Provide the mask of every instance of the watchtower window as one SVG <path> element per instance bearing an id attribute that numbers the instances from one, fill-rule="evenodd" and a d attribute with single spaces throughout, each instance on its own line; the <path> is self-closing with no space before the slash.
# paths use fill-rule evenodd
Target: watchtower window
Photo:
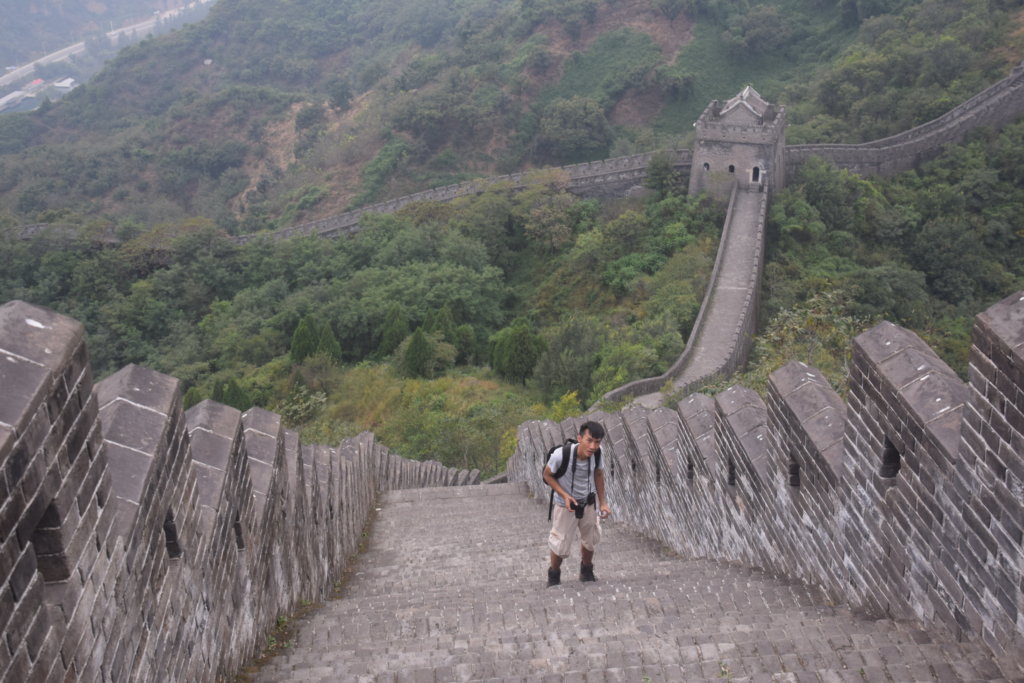
<path id="1" fill-rule="evenodd" d="M 883 478 L 895 478 L 901 468 L 902 457 L 900 452 L 890 440 L 886 437 L 882 453 L 882 463 L 878 474 Z"/>
<path id="2" fill-rule="evenodd" d="M 755 166 L 752 171 L 752 181 L 755 182 L 759 182 L 760 176 L 760 168 Z"/>
<path id="3" fill-rule="evenodd" d="M 736 483 L 736 468 L 734 463 L 731 460 L 728 464 L 727 477 L 727 484 L 733 487 Z"/>
<path id="4" fill-rule="evenodd" d="M 168 554 L 171 559 L 177 559 L 182 555 L 182 551 L 179 542 L 177 531 L 172 512 L 168 511 L 166 515 L 163 527 L 165 535 L 165 541 Z"/>
<path id="5" fill-rule="evenodd" d="M 735 173 L 735 165 L 731 164 L 728 167 L 729 174 L 730 173 Z"/>
<path id="6" fill-rule="evenodd" d="M 688 460 L 686 468 L 686 478 L 691 481 L 694 477 L 695 470 L 693 460 Z"/>
<path id="7" fill-rule="evenodd" d="M 705 171 L 709 171 L 710 169 L 710 165 L 708 162 L 704 162 L 703 165 L 703 170 Z"/>

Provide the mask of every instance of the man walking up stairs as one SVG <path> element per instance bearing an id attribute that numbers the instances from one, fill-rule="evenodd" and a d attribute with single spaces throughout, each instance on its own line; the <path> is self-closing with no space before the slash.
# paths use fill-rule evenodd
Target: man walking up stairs
<path id="1" fill-rule="evenodd" d="M 503 484 L 396 491 L 382 494 L 367 548 L 353 563 L 352 575 L 339 596 L 299 623 L 294 646 L 253 673 L 254 681 L 637 681 L 996 681 L 1009 679 L 987 652 L 976 645 L 946 641 L 906 624 L 865 618 L 828 603 L 819 590 L 712 561 L 682 559 L 616 523 L 605 524 L 601 582 L 581 582 L 574 576 L 549 589 L 544 581 L 546 508 L 527 496 L 524 485 Z"/>

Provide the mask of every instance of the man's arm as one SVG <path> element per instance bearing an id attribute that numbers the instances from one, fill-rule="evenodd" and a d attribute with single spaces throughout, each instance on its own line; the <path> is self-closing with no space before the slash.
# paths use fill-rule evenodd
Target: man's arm
<path id="1" fill-rule="evenodd" d="M 611 515 L 610 507 L 607 505 L 605 493 L 605 489 L 604 472 L 603 468 L 598 468 L 595 472 L 595 485 L 598 499 L 600 514 L 602 518 L 606 518 Z"/>

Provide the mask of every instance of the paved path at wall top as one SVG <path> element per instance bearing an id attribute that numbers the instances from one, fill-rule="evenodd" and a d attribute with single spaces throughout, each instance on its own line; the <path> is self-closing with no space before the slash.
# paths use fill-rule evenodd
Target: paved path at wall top
<path id="1" fill-rule="evenodd" d="M 368 547 L 354 563 L 354 574 L 338 597 L 301 621 L 295 645 L 251 675 L 257 681 L 646 681 L 1005 681 L 996 663 L 974 645 L 947 641 L 903 623 L 868 618 L 828 603 L 820 592 L 802 584 L 711 561 L 683 559 L 611 522 L 595 559 L 597 584 L 582 584 L 577 580 L 578 548 L 564 566 L 562 586 L 545 587 L 547 506 L 525 495 L 525 486 L 501 485 L 396 491 L 382 495 Z"/>

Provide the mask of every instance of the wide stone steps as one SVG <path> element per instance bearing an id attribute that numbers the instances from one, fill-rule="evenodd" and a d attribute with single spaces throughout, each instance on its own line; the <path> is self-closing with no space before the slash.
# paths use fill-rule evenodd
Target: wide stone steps
<path id="1" fill-rule="evenodd" d="M 367 548 L 357 559 L 340 595 L 300 622 L 293 646 L 252 674 L 255 681 L 699 681 L 975 681 L 1004 680 L 997 665 L 977 646 L 942 641 L 907 624 L 864 618 L 829 602 L 815 589 L 746 569 L 703 560 L 685 560 L 611 522 L 595 560 L 598 583 L 578 582 L 578 548 L 564 566 L 562 586 L 546 588 L 546 509 L 515 484 L 392 492 L 382 496 Z"/>

